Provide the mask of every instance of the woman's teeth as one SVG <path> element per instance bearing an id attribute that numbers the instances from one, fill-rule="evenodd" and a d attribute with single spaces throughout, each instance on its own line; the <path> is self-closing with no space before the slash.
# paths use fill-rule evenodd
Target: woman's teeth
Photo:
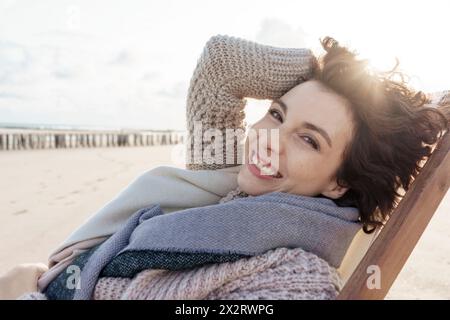
<path id="1" fill-rule="evenodd" d="M 270 166 L 270 163 L 268 166 L 263 165 L 263 163 L 259 161 L 257 156 L 255 152 L 254 152 L 251 161 L 252 159 L 252 163 L 256 165 L 259 169 L 263 175 L 269 175 L 278 177 L 281 176 L 275 169 Z"/>

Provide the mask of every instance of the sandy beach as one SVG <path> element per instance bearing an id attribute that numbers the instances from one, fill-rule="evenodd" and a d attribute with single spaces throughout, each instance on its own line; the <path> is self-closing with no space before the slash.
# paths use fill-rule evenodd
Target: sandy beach
<path id="1" fill-rule="evenodd" d="M 31 262 L 46 262 L 48 254 L 76 228 L 91 215 L 111 199 L 141 173 L 160 165 L 180 166 L 180 163 L 172 163 L 171 156 L 173 146 L 166 146 L 49 150 L 14 151 L 0 152 L 0 203 L 1 207 L 0 220 L 0 274 L 20 263 Z M 448 192 L 446 196 L 401 273 L 388 294 L 387 299 L 450 299 L 450 196 Z"/>

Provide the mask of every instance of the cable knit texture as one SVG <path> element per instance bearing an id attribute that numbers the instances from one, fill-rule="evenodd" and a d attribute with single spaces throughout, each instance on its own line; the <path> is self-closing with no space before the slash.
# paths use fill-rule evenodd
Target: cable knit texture
<path id="1" fill-rule="evenodd" d="M 243 139 L 231 139 L 226 137 L 226 129 L 239 130 L 244 133 L 246 128 L 244 108 L 246 103 L 244 98 L 269 99 L 279 98 L 292 88 L 311 77 L 313 72 L 316 61 L 311 51 L 307 49 L 297 48 L 282 48 L 263 45 L 252 41 L 224 35 L 218 35 L 212 37 L 207 43 L 199 59 L 190 83 L 187 99 L 186 120 L 189 135 L 187 141 L 187 168 L 193 170 L 207 169 L 212 170 L 241 164 L 243 148 Z M 216 156 L 209 137 L 202 142 L 205 131 L 212 128 L 222 132 L 223 152 Z M 201 144 L 201 148 L 194 148 L 196 142 Z M 196 122 L 201 124 L 201 130 L 196 126 Z M 215 136 L 214 143 L 218 141 Z"/>
<path id="2" fill-rule="evenodd" d="M 225 299 L 238 300 L 254 299 L 261 300 L 272 299 L 323 300 L 335 299 L 342 287 L 342 283 L 335 268 L 329 266 L 327 262 L 320 258 L 299 248 L 293 249 L 279 248 L 254 257 L 241 259 L 237 261 L 218 264 L 211 264 L 185 271 L 173 271 L 157 269 L 151 269 L 140 272 L 133 279 L 104 277 L 99 279 L 96 286 L 93 299 L 98 300 L 167 300 L 192 299 L 221 300 Z M 44 294 L 36 292 L 23 295 L 18 299 L 25 300 L 47 300 Z"/>
<path id="3" fill-rule="evenodd" d="M 187 271 L 147 270 L 140 273 L 133 279 L 111 278 L 101 278 L 97 283 L 94 294 L 94 299 L 98 300 L 117 299 L 138 300 L 161 299 L 291 299 L 334 299 L 337 295 L 341 286 L 340 280 L 335 269 L 329 266 L 326 262 L 315 255 L 299 249 L 278 248 L 262 255 L 243 259 L 234 262 L 208 265 Z"/>

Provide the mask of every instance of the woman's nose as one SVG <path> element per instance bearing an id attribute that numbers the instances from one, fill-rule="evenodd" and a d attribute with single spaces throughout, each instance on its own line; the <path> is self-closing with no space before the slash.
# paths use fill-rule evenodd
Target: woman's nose
<path id="1" fill-rule="evenodd" d="M 261 130 L 258 133 L 258 146 L 259 152 L 266 152 L 268 157 L 272 157 L 274 155 L 278 155 L 283 151 L 283 147 L 280 134 L 280 130 L 277 128 L 273 129 L 269 129 Z"/>

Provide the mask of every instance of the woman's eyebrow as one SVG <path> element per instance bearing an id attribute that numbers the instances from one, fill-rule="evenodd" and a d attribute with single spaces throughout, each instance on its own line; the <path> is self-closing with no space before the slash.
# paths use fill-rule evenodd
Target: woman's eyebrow
<path id="1" fill-rule="evenodd" d="M 309 122 L 302 122 L 303 126 L 308 129 L 315 131 L 321 135 L 326 141 L 330 148 L 332 147 L 332 142 L 330 137 L 326 131 L 322 128 L 315 125 Z M 280 99 L 273 99 L 273 102 L 277 103 L 283 110 L 283 112 L 287 115 L 288 106 Z"/>
<path id="2" fill-rule="evenodd" d="M 303 122 L 303 126 L 307 128 L 308 129 L 318 132 L 324 138 L 328 144 L 330 148 L 332 147 L 332 143 L 330 138 L 327 132 L 323 129 L 311 123 L 307 122 Z"/>
<path id="3" fill-rule="evenodd" d="M 280 99 L 275 98 L 274 100 L 273 98 L 273 102 L 278 103 L 276 104 L 280 105 L 283 110 L 284 113 L 287 114 L 287 109 L 288 109 L 286 104 Z"/>

